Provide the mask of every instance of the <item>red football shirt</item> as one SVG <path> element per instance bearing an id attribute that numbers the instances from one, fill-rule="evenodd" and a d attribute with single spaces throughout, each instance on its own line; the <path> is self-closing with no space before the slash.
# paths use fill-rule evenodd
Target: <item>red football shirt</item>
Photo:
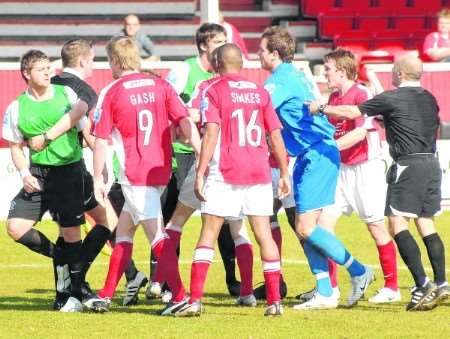
<path id="1" fill-rule="evenodd" d="M 216 123 L 220 125 L 220 137 L 209 167 L 209 178 L 224 181 L 231 184 L 240 185 L 266 184 L 271 182 L 271 176 L 268 158 L 268 149 L 265 135 L 276 129 L 280 129 L 281 125 L 271 103 L 270 97 L 267 91 L 261 87 L 239 75 L 227 74 L 220 77 L 208 80 L 209 84 L 203 92 L 203 97 L 201 105 L 201 114 L 202 124 L 211 123 Z"/>
<path id="2" fill-rule="evenodd" d="M 94 116 L 93 135 L 100 138 L 108 139 L 112 136 L 114 148 L 122 170 L 120 182 L 138 186 L 153 186 L 166 185 L 170 179 L 172 150 L 171 149 L 170 122 L 177 124 L 181 119 L 187 117 L 188 113 L 184 105 L 170 84 L 162 79 L 134 72 L 126 75 L 115 81 L 101 91 Z"/>
<path id="3" fill-rule="evenodd" d="M 334 125 L 336 129 L 334 137 L 336 140 L 358 127 L 365 128 L 368 132 L 366 138 L 349 148 L 340 152 L 342 163 L 348 165 L 354 165 L 377 157 L 381 155 L 381 144 L 378 132 L 374 125 L 374 117 L 361 117 L 353 120 L 349 119 L 344 119 L 329 117 L 329 121 Z M 333 106 L 338 105 L 358 105 L 366 101 L 371 98 L 371 94 L 365 86 L 355 83 L 342 97 L 337 90 L 330 95 L 328 103 Z"/>
<path id="4" fill-rule="evenodd" d="M 434 32 L 430 33 L 425 37 L 423 46 L 423 50 L 425 53 L 430 49 L 435 48 L 446 47 L 450 47 L 450 39 L 448 39 L 439 34 L 439 32 Z"/>

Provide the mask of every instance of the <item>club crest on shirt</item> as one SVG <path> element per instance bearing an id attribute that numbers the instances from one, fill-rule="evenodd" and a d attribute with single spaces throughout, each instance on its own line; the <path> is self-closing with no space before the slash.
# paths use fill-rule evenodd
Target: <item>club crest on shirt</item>
<path id="1" fill-rule="evenodd" d="M 203 97 L 205 98 L 202 98 L 200 105 L 200 110 L 201 112 L 205 112 L 208 108 L 209 104 L 209 101 L 207 97 Z"/>
<path id="2" fill-rule="evenodd" d="M 96 108 L 94 112 L 93 117 L 94 122 L 98 123 L 101 117 L 102 111 L 102 109 L 98 107 L 99 108 Z"/>

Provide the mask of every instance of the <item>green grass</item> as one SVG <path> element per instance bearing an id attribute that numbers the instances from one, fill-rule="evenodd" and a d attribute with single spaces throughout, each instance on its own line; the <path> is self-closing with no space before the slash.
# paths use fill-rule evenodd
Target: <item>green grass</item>
<path id="1" fill-rule="evenodd" d="M 292 310 L 291 306 L 296 303 L 294 297 L 297 293 L 311 288 L 314 282 L 302 252 L 286 221 L 282 217 L 284 273 L 288 286 L 288 298 L 284 300 L 285 314 L 277 318 L 263 318 L 264 306 L 262 302 L 256 309 L 237 308 L 227 293 L 224 281 L 224 274 L 218 250 L 208 276 L 204 301 L 205 313 L 199 318 L 188 319 L 180 318 L 161 318 L 155 313 L 163 307 L 158 302 L 147 302 L 141 292 L 139 305 L 129 308 L 120 306 L 124 283 L 120 283 L 111 311 L 106 314 L 64 314 L 51 311 L 53 296 L 53 278 L 50 261 L 13 242 L 3 233 L 0 237 L 0 262 L 0 338 L 141 338 L 156 337 L 173 338 L 177 337 L 192 338 L 290 338 L 294 337 L 343 338 L 391 338 L 422 337 L 448 338 L 450 333 L 450 302 L 445 303 L 431 312 L 406 313 L 405 307 L 413 280 L 399 257 L 399 280 L 403 298 L 401 304 L 374 306 L 363 300 L 352 310 L 343 308 L 327 311 L 300 312 Z M 356 257 L 365 263 L 375 265 L 378 279 L 369 289 L 367 295 L 372 295 L 383 283 L 382 273 L 378 266 L 377 251 L 364 225 L 355 218 L 342 218 L 337 229 L 340 237 Z M 184 283 L 189 284 L 190 263 L 199 229 L 199 217 L 193 217 L 187 225 L 182 240 L 181 267 Z M 108 257 L 100 255 L 90 271 L 88 278 L 93 288 L 98 289 L 102 286 L 107 271 Z M 135 243 L 134 257 L 140 270 L 148 272 L 148 248 L 142 231 L 138 231 Z M 437 218 L 437 226 L 447 249 L 446 261 L 450 263 L 450 212 Z M 349 280 L 346 271 L 340 268 L 339 275 L 342 296 L 341 304 L 345 302 L 349 287 Z M 53 238 L 56 234 L 56 226 L 50 222 L 40 224 L 39 229 Z M 256 247 L 255 250 L 255 283 L 262 281 L 261 266 Z M 426 268 L 430 267 L 424 247 L 420 244 Z"/>

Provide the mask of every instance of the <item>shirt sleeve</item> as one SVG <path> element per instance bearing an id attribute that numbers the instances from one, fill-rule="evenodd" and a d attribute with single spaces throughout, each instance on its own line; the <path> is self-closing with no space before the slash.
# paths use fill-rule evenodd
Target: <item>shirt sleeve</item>
<path id="1" fill-rule="evenodd" d="M 390 102 L 388 91 L 382 93 L 367 101 L 357 106 L 363 115 L 371 116 L 380 115 L 385 115 L 391 112 L 393 108 Z"/>
<path id="2" fill-rule="evenodd" d="M 218 97 L 216 92 L 214 88 L 210 87 L 209 89 L 205 91 L 202 100 L 200 108 L 201 122 L 202 127 L 207 123 L 216 123 L 220 125 L 221 121 L 221 117 L 220 115 Z"/>
<path id="3" fill-rule="evenodd" d="M 362 116 L 355 119 L 355 124 L 357 128 L 363 128 L 367 130 L 373 130 L 374 128 L 373 121 L 373 117 Z M 364 88 L 359 91 L 354 100 L 354 104 L 357 105 L 361 104 L 372 98 L 372 96 L 367 88 Z"/>
<path id="4" fill-rule="evenodd" d="M 146 35 L 142 35 L 142 46 L 147 55 L 145 56 L 151 56 L 156 54 L 155 51 L 155 46 L 151 39 L 147 36 Z"/>
<path id="5" fill-rule="evenodd" d="M 188 80 L 189 72 L 189 65 L 185 62 L 180 62 L 176 67 L 172 68 L 168 75 L 166 79 L 173 87 L 178 95 L 180 95 L 184 90 L 186 86 Z"/>
<path id="6" fill-rule="evenodd" d="M 113 125 L 113 118 L 112 105 L 111 105 L 114 95 L 109 86 L 107 88 L 103 89 L 99 96 L 99 100 L 95 109 L 94 113 L 92 129 L 92 135 L 99 138 L 105 139 L 109 139 L 112 131 Z"/>
<path id="7" fill-rule="evenodd" d="M 186 107 L 179 96 L 170 84 L 166 82 L 166 91 L 167 89 L 166 98 L 167 98 L 166 103 L 166 107 L 170 121 L 173 123 L 177 124 L 180 120 L 189 116 L 189 114 Z"/>
<path id="8" fill-rule="evenodd" d="M 191 96 L 191 98 L 187 105 L 189 108 L 193 108 L 200 109 L 200 107 L 202 99 L 202 93 L 205 89 L 208 83 L 207 79 L 202 81 L 199 81 L 196 85 L 194 90 Z"/>
<path id="9" fill-rule="evenodd" d="M 4 115 L 3 121 L 2 134 L 3 139 L 15 143 L 19 143 L 23 142 L 24 138 L 23 134 L 19 131 L 18 125 L 19 105 L 17 99 L 8 106 Z"/>
<path id="10" fill-rule="evenodd" d="M 263 110 L 264 127 L 267 132 L 272 132 L 272 131 L 277 129 L 281 129 L 282 126 L 272 105 L 269 94 L 264 89 L 263 91 L 263 99 L 265 103 Z"/>

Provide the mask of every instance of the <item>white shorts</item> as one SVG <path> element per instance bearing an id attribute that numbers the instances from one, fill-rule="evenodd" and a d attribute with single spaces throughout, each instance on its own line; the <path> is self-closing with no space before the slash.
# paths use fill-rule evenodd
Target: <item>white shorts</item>
<path id="1" fill-rule="evenodd" d="M 194 192 L 194 188 L 196 176 L 196 167 L 194 163 L 189 170 L 187 175 L 184 180 L 180 189 L 178 200 L 186 206 L 196 210 L 200 210 L 201 206 L 200 200 L 196 196 Z"/>
<path id="2" fill-rule="evenodd" d="M 342 213 L 349 215 L 354 212 L 358 215 L 360 219 L 366 223 L 371 223 L 380 221 L 384 221 L 384 213 L 387 185 L 385 179 L 385 163 L 380 159 L 373 159 L 357 165 L 350 166 L 341 164 L 336 191 L 335 204 L 324 208 L 323 212 L 334 217 L 339 218 Z"/>
<path id="3" fill-rule="evenodd" d="M 242 185 L 234 185 L 219 181 L 211 180 L 206 180 L 203 191 L 207 201 L 201 203 L 201 212 L 204 213 L 222 217 L 231 220 L 236 218 L 239 219 L 244 215 L 265 216 L 271 216 L 273 213 L 273 203 L 272 186 L 270 183 L 244 186 Z"/>
<path id="4" fill-rule="evenodd" d="M 278 200 L 278 184 L 280 176 L 280 170 L 277 168 L 273 168 L 271 169 L 272 177 L 272 190 L 273 198 Z M 295 201 L 293 191 L 293 182 L 291 172 L 290 173 L 291 193 L 286 197 L 282 199 L 279 199 L 281 201 L 283 208 L 290 208 L 295 207 Z"/>
<path id="5" fill-rule="evenodd" d="M 121 184 L 122 190 L 125 200 L 123 211 L 129 212 L 135 225 L 139 224 L 142 220 L 155 219 L 160 218 L 161 214 L 161 204 L 160 197 L 164 189 L 164 186 L 134 186 L 125 184 Z"/>

